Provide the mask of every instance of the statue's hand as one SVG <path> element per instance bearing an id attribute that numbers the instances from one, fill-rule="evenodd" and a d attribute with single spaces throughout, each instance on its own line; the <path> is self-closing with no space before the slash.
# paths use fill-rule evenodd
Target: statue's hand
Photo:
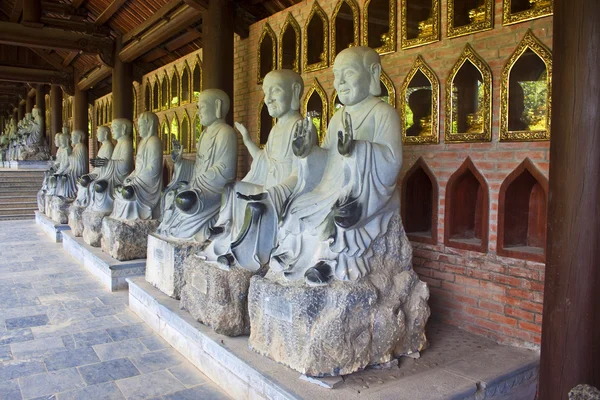
<path id="1" fill-rule="evenodd" d="M 244 141 L 246 141 L 250 140 L 250 137 L 248 131 L 243 124 L 239 123 L 240 122 L 235 122 L 234 124 L 236 129 L 239 131 Z"/>
<path id="2" fill-rule="evenodd" d="M 344 201 L 338 200 L 334 206 L 333 210 L 334 212 L 334 218 L 335 224 L 341 227 L 346 229 L 350 228 L 355 225 L 359 222 L 362 212 L 362 207 L 357 198 L 350 198 Z"/>
<path id="3" fill-rule="evenodd" d="M 135 196 L 135 192 L 133 187 L 131 186 L 123 186 L 121 189 L 121 193 L 122 197 L 126 200 L 132 200 Z"/>
<path id="4" fill-rule="evenodd" d="M 173 162 L 177 163 L 181 158 L 183 153 L 183 149 L 180 142 L 178 140 L 174 139 L 172 141 L 172 152 L 171 157 L 173 161 Z"/>
<path id="5" fill-rule="evenodd" d="M 338 151 L 341 155 L 346 156 L 350 156 L 352 153 L 354 145 L 353 131 L 351 118 L 350 115 L 345 112 L 342 116 L 342 122 L 344 131 L 338 131 Z"/>
<path id="6" fill-rule="evenodd" d="M 124 185 L 131 185 L 133 181 L 131 177 L 130 179 L 129 177 L 124 180 Z"/>
<path id="7" fill-rule="evenodd" d="M 294 127 L 293 132 L 292 148 L 295 156 L 299 158 L 306 158 L 310 152 L 313 144 L 311 139 L 313 134 L 312 129 L 314 129 L 314 125 L 308 116 L 307 118 L 300 121 L 297 121 Z"/>
<path id="8" fill-rule="evenodd" d="M 239 192 L 236 192 L 236 194 L 237 198 L 242 199 L 248 201 L 261 201 L 267 198 L 267 194 L 268 196 L 267 192 L 251 195 L 246 195 Z"/>

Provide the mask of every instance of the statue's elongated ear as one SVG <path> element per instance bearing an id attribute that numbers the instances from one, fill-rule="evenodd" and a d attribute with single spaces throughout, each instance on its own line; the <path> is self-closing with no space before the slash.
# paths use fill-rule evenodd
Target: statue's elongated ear
<path id="1" fill-rule="evenodd" d="M 225 116 L 222 115 L 222 101 L 219 99 L 218 98 L 215 102 L 216 106 L 216 115 L 217 119 L 221 119 Z"/>
<path id="2" fill-rule="evenodd" d="M 292 94 L 291 109 L 297 112 L 300 108 L 300 104 L 301 92 L 302 88 L 300 84 L 296 82 L 292 84 Z"/>
<path id="3" fill-rule="evenodd" d="M 381 87 L 380 82 L 381 72 L 382 68 L 380 63 L 373 63 L 370 68 L 371 81 L 370 84 L 370 94 L 374 96 L 379 96 L 381 93 Z"/>

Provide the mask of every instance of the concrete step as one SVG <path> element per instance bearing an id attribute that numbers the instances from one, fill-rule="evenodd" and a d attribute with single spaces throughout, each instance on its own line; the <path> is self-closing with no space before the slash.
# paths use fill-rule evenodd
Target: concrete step
<path id="1" fill-rule="evenodd" d="M 26 215 L 30 215 L 34 216 L 34 211 L 38 210 L 37 209 L 37 205 L 35 208 L 21 207 L 15 207 L 3 209 L 0 209 L 0 216 Z"/>
<path id="2" fill-rule="evenodd" d="M 40 189 L 29 189 L 11 190 L 4 190 L 0 187 L 0 200 L 2 199 L 18 197 L 32 197 L 32 196 L 37 198 L 37 194 L 39 190 Z"/>
<path id="3" fill-rule="evenodd" d="M 37 201 L 38 200 L 29 198 L 25 201 L 17 201 L 9 202 L 1 200 L 0 201 L 0 210 L 19 208 L 33 209 L 37 209 Z"/>
<path id="4" fill-rule="evenodd" d="M 5 183 L 21 182 L 25 183 L 30 182 L 43 182 L 43 177 L 4 177 L 0 176 L 0 184 Z"/>
<path id="5" fill-rule="evenodd" d="M 0 191 L 4 188 L 8 189 L 9 188 L 27 188 L 33 190 L 34 188 L 38 188 L 39 189 L 42 185 L 43 181 L 38 181 L 40 182 L 1 182 L 0 185 Z"/>
<path id="6" fill-rule="evenodd" d="M 35 215 L 33 214 L 17 214 L 13 215 L 10 215 L 6 216 L 0 215 L 0 221 L 17 220 L 31 220 L 35 219 Z"/>

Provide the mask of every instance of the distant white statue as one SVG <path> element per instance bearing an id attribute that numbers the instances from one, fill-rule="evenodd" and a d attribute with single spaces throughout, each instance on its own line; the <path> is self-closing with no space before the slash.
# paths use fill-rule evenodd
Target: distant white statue
<path id="1" fill-rule="evenodd" d="M 87 207 L 90 201 L 92 186 L 92 182 L 97 179 L 102 169 L 100 166 L 96 166 L 96 160 L 101 159 L 110 159 L 114 150 L 114 146 L 110 137 L 110 129 L 104 125 L 97 128 L 97 139 L 101 145 L 96 158 L 90 160 L 90 164 L 94 167 L 89 173 L 80 177 L 77 182 L 77 197 L 75 201 L 76 205 Z"/>
<path id="2" fill-rule="evenodd" d="M 175 166 L 173 181 L 165 191 L 164 207 L 162 221 L 157 230 L 158 235 L 182 239 L 194 239 L 199 242 L 203 242 L 209 237 L 209 228 L 213 226 L 217 219 L 221 202 L 221 196 L 226 186 L 235 180 L 237 169 L 237 136 L 232 127 L 224 121 L 230 107 L 230 99 L 226 93 L 217 89 L 210 89 L 201 92 L 198 99 L 198 114 L 204 130 L 198 142 L 195 161 L 182 159 L 183 151 L 180 143 L 174 140 L 174 148 L 172 156 Z"/>
<path id="3" fill-rule="evenodd" d="M 59 177 L 65 174 L 69 167 L 70 159 L 72 152 L 72 148 L 70 144 L 71 139 L 68 127 L 63 127 L 62 134 L 55 134 L 55 141 L 58 145 L 58 149 L 56 155 L 56 162 L 57 168 L 49 179 L 47 194 L 56 195 L 57 191 L 58 177 Z"/>
<path id="4" fill-rule="evenodd" d="M 28 124 L 27 129 L 24 134 L 23 145 L 20 158 L 22 160 L 47 160 L 50 158 L 49 149 L 44 138 L 44 124 L 43 117 L 38 107 L 34 106 L 32 113 L 32 119 Z"/>
<path id="5" fill-rule="evenodd" d="M 77 194 L 77 180 L 88 171 L 88 149 L 82 141 L 85 134 L 82 130 L 74 130 L 71 137 L 73 148 L 68 160 L 68 167 L 57 172 L 57 184 L 56 195 L 66 198 L 75 198 Z"/>
<path id="6" fill-rule="evenodd" d="M 126 220 L 141 220 L 158 219 L 160 215 L 160 200 L 162 185 L 162 166 L 163 162 L 162 151 L 162 143 L 158 135 L 159 121 L 157 115 L 151 112 L 145 112 L 138 118 L 138 129 L 142 139 L 137 148 L 137 154 L 135 160 L 135 170 L 124 180 L 123 185 L 115 187 L 115 198 L 111 218 Z"/>

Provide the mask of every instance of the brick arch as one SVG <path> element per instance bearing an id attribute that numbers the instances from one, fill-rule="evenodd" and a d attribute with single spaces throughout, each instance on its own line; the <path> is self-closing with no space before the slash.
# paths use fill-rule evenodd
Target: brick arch
<path id="1" fill-rule="evenodd" d="M 415 163 L 407 172 L 404 177 L 401 188 L 401 214 L 405 229 L 410 240 L 424 243 L 437 244 L 439 188 L 438 182 L 434 174 L 421 156 Z"/>

